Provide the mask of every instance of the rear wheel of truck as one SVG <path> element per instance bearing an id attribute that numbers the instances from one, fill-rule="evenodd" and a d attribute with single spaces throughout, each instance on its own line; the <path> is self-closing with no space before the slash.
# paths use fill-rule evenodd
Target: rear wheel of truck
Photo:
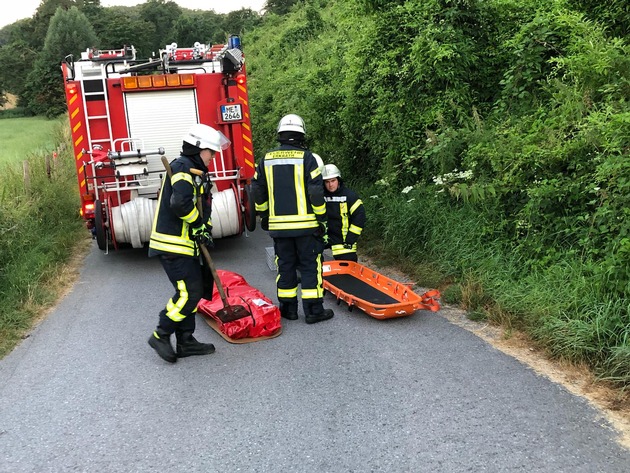
<path id="1" fill-rule="evenodd" d="M 243 199 L 243 215 L 246 227 L 248 231 L 253 232 L 256 227 L 256 220 L 255 205 L 250 183 L 244 186 Z"/>
<path id="2" fill-rule="evenodd" d="M 107 235 L 105 223 L 105 214 L 103 210 L 103 205 L 101 201 L 97 200 L 95 204 L 95 226 L 96 238 L 97 244 L 99 249 L 104 251 L 107 247 Z"/>

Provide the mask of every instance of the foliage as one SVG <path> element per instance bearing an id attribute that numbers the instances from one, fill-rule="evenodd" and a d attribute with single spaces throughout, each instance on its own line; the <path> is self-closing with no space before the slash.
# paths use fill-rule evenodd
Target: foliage
<path id="1" fill-rule="evenodd" d="M 211 11 L 193 11 L 191 12 L 185 12 L 173 23 L 173 41 L 179 45 L 191 47 L 197 41 L 213 44 L 221 42 L 225 40 L 222 29 L 223 17 Z"/>
<path id="2" fill-rule="evenodd" d="M 264 9 L 266 12 L 271 13 L 278 15 L 284 15 L 288 14 L 291 10 L 293 6 L 300 2 L 297 0 L 267 0 L 264 5 Z"/>
<path id="3" fill-rule="evenodd" d="M 28 45 L 24 40 L 19 39 L 4 47 L 0 47 L 0 62 L 3 66 L 0 78 L 4 91 L 19 96 L 23 93 L 25 83 L 24 79 L 29 72 L 37 56 L 37 52 Z"/>
<path id="4" fill-rule="evenodd" d="M 28 75 L 23 96 L 27 107 L 32 113 L 54 117 L 66 111 L 65 95 L 61 73 L 60 63 L 67 54 L 79 55 L 79 53 L 96 42 L 96 36 L 93 29 L 85 16 L 75 6 L 68 10 L 58 9 L 56 13 L 51 20 L 43 50 L 38 55 L 34 67 Z"/>
<path id="5" fill-rule="evenodd" d="M 612 36 L 625 37 L 630 33 L 630 9 L 626 0 L 609 0 L 605 3 L 598 0 L 567 0 L 567 4 L 572 8 L 578 11 L 585 13 L 586 17 L 601 23 Z"/>
<path id="6" fill-rule="evenodd" d="M 242 8 L 242 9 L 229 12 L 223 16 L 222 28 L 218 30 L 224 34 L 218 37 L 217 43 L 226 43 L 228 34 L 237 34 L 241 35 L 250 30 L 260 23 L 261 19 L 258 13 L 248 8 Z"/>
<path id="7" fill-rule="evenodd" d="M 85 241 L 87 233 L 77 211 L 79 203 L 76 182 L 76 171 L 71 150 L 61 150 L 56 159 L 46 159 L 51 153 L 31 152 L 31 143 L 24 140 L 21 154 L 25 159 L 4 164 L 0 184 L 0 246 L 4 249 L 0 253 L 0 297 L 4 303 L 0 307 L 0 357 L 4 356 L 21 338 L 40 314 L 42 307 L 50 306 L 58 297 L 60 285 L 54 283 L 62 269 L 76 251 L 81 241 Z M 67 143 L 70 138 L 66 120 L 58 122 L 53 141 L 58 144 Z M 26 181 L 23 176 L 24 169 L 28 170 Z M 9 119 L 2 124 L 8 126 Z"/>
<path id="8" fill-rule="evenodd" d="M 630 170 L 628 166 L 630 73 L 628 43 L 569 7 L 565 0 L 543 1 L 412 0 L 391 2 L 358 0 L 351 2 L 311 2 L 282 16 L 265 15 L 263 25 L 246 36 L 255 148 L 259 154 L 273 144 L 276 121 L 285 113 L 297 113 L 305 117 L 310 147 L 340 168 L 364 195 L 369 217 L 365 240 L 410 267 L 437 266 L 445 279 L 456 282 L 455 296 L 476 316 L 527 330 L 558 357 L 589 362 L 599 374 L 629 386 L 627 349 L 628 309 L 626 301 L 630 290 L 630 201 Z"/>
<path id="9" fill-rule="evenodd" d="M 133 45 L 141 57 L 149 57 L 152 50 L 152 41 L 156 34 L 156 27 L 153 23 L 142 18 L 139 13 L 137 8 L 115 7 L 110 8 L 102 8 L 96 16 L 88 17 L 98 37 L 98 42 L 94 45 L 103 50 L 110 49 L 119 49 L 125 46 Z"/>
<path id="10" fill-rule="evenodd" d="M 142 54 L 148 56 L 150 52 L 156 52 L 165 47 L 164 39 L 172 36 L 172 32 L 173 26 L 178 17 L 182 14 L 182 9 L 175 2 L 168 0 L 148 0 L 140 6 L 140 15 L 142 19 L 153 24 L 155 27 L 154 33 L 149 44 L 151 49 L 148 51 L 141 51 Z"/>

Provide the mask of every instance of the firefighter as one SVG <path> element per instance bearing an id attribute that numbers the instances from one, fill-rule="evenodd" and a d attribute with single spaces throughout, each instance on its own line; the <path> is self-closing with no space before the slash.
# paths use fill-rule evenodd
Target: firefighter
<path id="1" fill-rule="evenodd" d="M 281 145 L 267 153 L 258 163 L 252 183 L 256 211 L 261 217 L 261 228 L 269 233 L 273 239 L 278 271 L 276 282 L 281 317 L 290 320 L 298 320 L 298 270 L 301 278 L 301 298 L 306 323 L 311 324 L 330 319 L 334 316 L 333 310 L 323 308 L 322 252 L 326 243 L 327 233 L 326 209 L 323 192 L 323 183 L 319 166 L 312 152 L 307 149 L 305 142 L 305 125 L 301 117 L 291 113 L 280 120 L 277 129 L 277 139 Z"/>
<path id="2" fill-rule="evenodd" d="M 210 187 L 211 183 L 207 177 L 208 167 L 216 153 L 229 147 L 230 141 L 220 132 L 206 125 L 198 124 L 192 126 L 184 136 L 181 155 L 170 164 L 172 173 L 170 178 L 165 178 L 160 192 L 149 245 L 149 257 L 158 256 L 163 267 L 175 290 L 175 294 L 160 313 L 157 327 L 147 342 L 165 361 L 173 363 L 184 356 L 212 354 L 215 350 L 214 345 L 198 342 L 193 335 L 198 302 L 203 297 L 211 299 L 213 284 L 212 274 L 200 257 L 199 244 L 205 244 L 208 248 L 213 248 L 211 213 Z M 176 353 L 171 344 L 170 337 L 174 332 L 176 336 Z M 200 214 L 197 205 L 197 198 L 201 196 L 202 210 Z M 204 177 L 194 174 L 192 170 L 202 171 Z"/>
<path id="3" fill-rule="evenodd" d="M 328 164 L 323 167 L 322 176 L 324 181 L 325 191 L 324 190 L 326 204 L 328 224 L 328 241 L 334 260 L 345 260 L 357 262 L 357 242 L 363 230 L 366 220 L 366 215 L 363 203 L 357 194 L 343 183 L 339 169 L 333 164 Z"/>

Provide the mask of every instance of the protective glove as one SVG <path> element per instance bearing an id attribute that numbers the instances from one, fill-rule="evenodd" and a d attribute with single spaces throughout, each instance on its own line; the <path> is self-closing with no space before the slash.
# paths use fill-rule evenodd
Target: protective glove
<path id="1" fill-rule="evenodd" d="M 261 226 L 262 230 L 267 231 L 269 231 L 269 217 L 267 216 L 261 218 Z"/>
<path id="2" fill-rule="evenodd" d="M 214 248 L 214 243 L 211 234 L 211 227 L 207 226 L 205 223 L 200 226 L 192 228 L 192 235 L 196 242 L 201 245 L 205 245 L 208 248 Z"/>
<path id="3" fill-rule="evenodd" d="M 327 221 L 322 220 L 318 220 L 318 229 L 316 230 L 314 235 L 318 238 L 321 239 L 325 246 L 329 245 L 328 244 L 328 236 L 327 232 L 328 230 L 328 226 Z"/>

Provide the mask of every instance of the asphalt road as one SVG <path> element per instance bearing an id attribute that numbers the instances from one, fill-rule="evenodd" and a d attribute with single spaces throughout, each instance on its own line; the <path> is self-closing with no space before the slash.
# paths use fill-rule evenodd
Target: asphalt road
<path id="1" fill-rule="evenodd" d="M 196 337 L 216 344 L 214 355 L 182 359 L 172 366 L 161 360 L 147 344 L 160 310 L 173 291 L 158 261 L 146 257 L 146 250 L 127 250 L 104 254 L 94 247 L 73 290 L 15 351 L 0 362 L 0 472 L 369 472 L 582 472 L 627 473 L 630 469 L 630 452 L 615 442 L 616 432 L 584 399 L 577 397 L 438 314 L 422 311 L 405 318 L 379 320 L 337 305 L 329 294 L 325 304 L 336 311 L 333 320 L 307 326 L 303 320 L 284 322 L 283 334 L 274 339 L 247 344 L 229 344 L 198 318 Z M 237 272 L 275 301 L 275 274 L 267 267 L 265 247 L 272 245 L 266 233 L 259 230 L 245 237 L 218 240 L 213 255 L 218 268 Z"/>

